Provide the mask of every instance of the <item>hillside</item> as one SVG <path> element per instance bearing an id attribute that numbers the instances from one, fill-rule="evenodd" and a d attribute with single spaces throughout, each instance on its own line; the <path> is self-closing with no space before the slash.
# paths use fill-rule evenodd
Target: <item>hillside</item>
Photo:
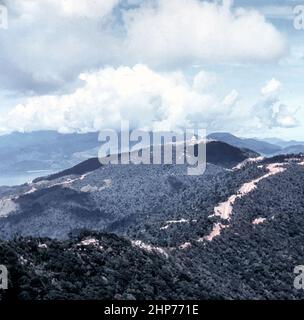
<path id="1" fill-rule="evenodd" d="M 166 213 L 155 220 L 150 216 L 126 229 L 124 236 L 119 236 L 89 231 L 73 232 L 68 239 L 62 241 L 45 238 L 16 238 L 7 242 L 2 241 L 0 247 L 0 258 L 10 269 L 10 289 L 2 294 L 2 299 L 153 299 L 302 299 L 302 292 L 293 288 L 293 267 L 301 264 L 304 251 L 304 221 L 302 212 L 304 195 L 303 181 L 304 177 L 303 158 L 288 158 L 282 157 L 249 164 L 241 169 L 233 170 L 233 180 L 220 179 L 214 194 L 204 191 L 196 195 L 196 201 L 192 201 L 192 209 L 177 215 Z M 233 193 L 239 195 L 232 204 L 232 209 L 227 216 L 223 204 L 233 197 Z M 238 186 L 232 187 L 231 183 L 238 180 Z M 215 234 L 214 231 L 220 223 L 221 227 Z M 231 187 L 225 191 L 223 185 Z"/>
<path id="2" fill-rule="evenodd" d="M 259 157 L 259 154 L 251 150 L 247 149 L 241 149 L 232 146 L 226 143 L 219 141 L 212 141 L 206 143 L 206 159 L 208 163 L 218 165 L 222 167 L 232 168 L 233 167 L 249 158 Z M 102 167 L 102 166 L 98 158 L 91 158 L 80 163 L 71 168 L 62 171 L 51 175 L 34 179 L 33 182 L 36 183 L 42 181 L 51 181 L 63 177 L 71 175 L 79 175 L 88 173 L 93 171 Z M 184 154 L 183 147 L 179 146 L 177 148 L 173 147 L 172 158 L 172 164 L 176 163 L 176 153 L 179 157 Z M 130 157 L 130 152 L 128 153 L 124 153 L 118 156 L 120 157 Z M 162 163 L 164 163 L 163 159 L 164 155 L 164 150 L 157 151 L 162 153 Z M 157 146 L 151 147 L 151 154 L 156 148 L 160 149 Z M 141 152 L 144 150 L 140 149 L 134 152 L 135 153 Z M 152 162 L 153 160 L 149 152 L 149 156 Z M 197 150 L 197 147 L 193 149 Z"/>
<path id="3" fill-rule="evenodd" d="M 88 160 L 70 169 L 54 175 L 36 180 L 32 183 L 18 187 L 5 189 L 0 197 L 0 238 L 10 238 L 16 234 L 31 236 L 43 236 L 61 238 L 67 237 L 68 233 L 73 229 L 86 228 L 97 230 L 124 232 L 129 225 L 145 221 L 147 216 L 152 220 L 159 219 L 159 215 L 172 215 L 192 212 L 198 194 L 204 192 L 208 194 L 215 192 L 214 187 L 223 179 L 227 181 L 233 180 L 231 172 L 226 170 L 227 165 L 231 167 L 245 160 L 250 156 L 257 156 L 253 152 L 241 150 L 220 142 L 212 142 L 207 144 L 207 160 L 216 164 L 209 163 L 206 172 L 199 176 L 186 176 L 187 165 L 113 165 L 101 166 L 97 159 Z M 231 181 L 231 185 L 223 186 L 225 190 L 237 185 L 238 181 Z"/>
<path id="4" fill-rule="evenodd" d="M 7 265 L 10 271 L 9 291 L 0 291 L 0 300 L 17 300 L 84 299 L 150 299 L 154 298 L 163 299 L 179 299 L 185 283 L 188 288 L 183 295 L 183 299 L 188 297 L 190 287 L 189 276 L 180 266 L 174 264 L 172 260 L 152 252 L 148 252 L 132 245 L 130 241 L 113 235 L 84 232 L 80 235 L 62 242 L 48 239 L 19 238 L 7 243 L 0 242 L 0 260 Z M 124 268 L 124 274 L 120 271 Z"/>
<path id="5" fill-rule="evenodd" d="M 302 294 L 293 287 L 293 267 L 301 264 L 304 251 L 304 221 L 302 212 L 304 195 L 304 159 L 301 155 L 249 158 L 249 150 L 243 162 L 232 168 L 227 168 L 227 159 L 222 151 L 222 166 L 209 163 L 206 172 L 200 176 L 187 176 L 183 165 L 108 165 L 95 168 L 96 160 L 89 172 L 91 161 L 80 167 L 82 171 L 71 171 L 72 175 L 60 175 L 51 179 L 17 187 L 1 189 L 0 212 L 0 235 L 2 240 L 0 247 L 0 260 L 10 268 L 10 288 L 1 299 L 300 299 Z M 216 150 L 225 150 L 226 145 L 218 142 L 212 144 Z"/>

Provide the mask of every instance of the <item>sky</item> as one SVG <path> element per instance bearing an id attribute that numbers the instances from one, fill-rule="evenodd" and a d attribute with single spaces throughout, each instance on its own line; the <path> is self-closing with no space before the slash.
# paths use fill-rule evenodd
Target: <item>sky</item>
<path id="1" fill-rule="evenodd" d="M 298 5 L 304 5 L 304 0 L 259 0 L 255 1 L 241 0 L 208 1 L 192 0 L 0 0 L 8 11 L 8 29 L 0 28 L 0 135 L 15 131 L 56 130 L 61 133 L 78 132 L 90 132 L 108 128 L 120 128 L 121 121 L 130 120 L 131 127 L 152 130 L 174 130 L 193 127 L 204 128 L 207 132 L 226 131 L 245 137 L 275 137 L 304 140 L 304 30 L 295 29 L 294 23 L 299 14 L 293 10 Z"/>

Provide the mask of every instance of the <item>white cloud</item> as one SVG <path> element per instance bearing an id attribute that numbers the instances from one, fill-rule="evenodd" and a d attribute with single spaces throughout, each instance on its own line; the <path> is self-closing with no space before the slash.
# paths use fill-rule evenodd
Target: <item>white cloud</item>
<path id="1" fill-rule="evenodd" d="M 89 18 L 102 18 L 111 13 L 114 7 L 119 4 L 120 0 L 51 0 L 25 0 L 10 0 L 4 2 L 16 13 L 18 18 L 25 19 L 29 22 L 32 22 L 39 19 L 39 15 L 48 12 L 52 15 L 55 16 L 55 15 L 76 18 L 82 17 Z"/>
<path id="2" fill-rule="evenodd" d="M 189 79 L 180 72 L 157 72 L 144 65 L 137 64 L 133 68 L 122 66 L 117 68 L 107 67 L 94 72 L 83 73 L 79 77 L 81 85 L 70 94 L 58 95 L 47 95 L 29 98 L 25 103 L 19 104 L 0 118 L 0 131 L 5 132 L 16 131 L 28 131 L 49 129 L 61 132 L 86 132 L 109 128 L 119 129 L 123 120 L 130 121 L 132 128 L 141 128 L 159 130 L 171 130 L 196 127 L 205 128 L 209 131 L 231 131 L 242 130 L 245 126 L 247 131 L 255 129 L 276 128 L 290 128 L 298 125 L 297 116 L 297 108 L 293 108 L 281 102 L 279 94 L 282 84 L 274 78 L 264 86 L 259 101 L 251 109 L 239 103 L 239 92 L 235 89 L 223 98 L 218 96 L 212 91 L 197 90 L 197 84 L 195 80 L 207 75 L 203 70 Z"/>
<path id="3" fill-rule="evenodd" d="M 225 98 L 224 97 L 223 104 L 230 107 L 234 105 L 238 101 L 239 97 L 239 93 L 236 89 L 232 90 Z"/>
<path id="4" fill-rule="evenodd" d="M 149 1 L 138 8 L 125 12 L 125 21 L 127 33 L 126 45 L 128 54 L 136 60 L 157 65 L 173 65 L 187 63 L 195 61 L 222 62 L 250 62 L 267 61 L 279 58 L 285 53 L 286 45 L 284 37 L 256 11 L 241 9 L 235 10 L 231 8 L 231 1 L 224 1 L 224 5 L 196 0 L 160 0 L 156 1 Z"/>
<path id="5" fill-rule="evenodd" d="M 7 0 L 8 11 L 10 14 L 8 31 L 0 33 L 0 59 L 3 71 L 0 75 L 0 82 L 5 87 L 21 91 L 38 93 L 53 91 L 73 82 L 81 72 L 105 64 L 111 64 L 114 56 L 119 47 L 119 41 L 114 36 L 112 27 L 113 19 L 112 11 L 119 2 L 119 0 L 26 0 Z"/>
<path id="6" fill-rule="evenodd" d="M 266 97 L 269 96 L 274 96 L 276 97 L 278 95 L 282 88 L 282 83 L 276 79 L 274 78 L 270 80 L 261 90 L 262 95 Z"/>
<path id="7" fill-rule="evenodd" d="M 277 111 L 275 111 L 275 115 L 274 116 L 276 123 L 275 123 L 277 127 L 289 128 L 293 128 L 299 126 L 299 122 L 296 116 L 296 114 L 299 108 L 293 108 L 289 107 L 284 104 L 279 104 L 277 107 Z"/>
<path id="8" fill-rule="evenodd" d="M 298 108 L 288 106 L 281 102 L 280 93 L 283 86 L 281 82 L 273 77 L 261 90 L 261 97 L 257 104 L 253 108 L 253 115 L 259 119 L 261 125 L 265 126 L 271 129 L 276 127 L 287 128 L 291 128 L 295 127 L 299 125 L 299 121 L 297 120 L 297 116 Z"/>
<path id="9" fill-rule="evenodd" d="M 114 68 L 110 67 L 102 69 L 96 72 L 84 73 L 79 77 L 83 85 L 70 94 L 57 96 L 53 95 L 29 98 L 24 104 L 19 104 L 0 120 L 0 126 L 4 132 L 13 130 L 26 131 L 45 129 L 54 129 L 62 132 L 85 131 L 94 131 L 104 128 L 119 128 L 122 120 L 130 120 L 133 127 L 167 130 L 185 127 L 192 127 L 196 125 L 202 128 L 218 129 L 222 127 L 223 117 L 228 118 L 230 109 L 223 105 L 216 96 L 197 91 L 180 72 L 164 73 L 158 73 L 143 65 L 137 65 L 132 68 L 124 67 Z"/>
<path id="10" fill-rule="evenodd" d="M 4 70 L 0 75 L 0 82 L 3 87 L 34 93 L 49 92 L 63 88 L 74 81 L 80 73 L 89 70 L 96 70 L 107 65 L 125 65 L 132 66 L 138 63 L 142 63 L 159 70 L 169 70 L 178 69 L 195 64 L 204 64 L 208 62 L 229 62 L 238 63 L 247 62 L 254 63 L 271 61 L 281 57 L 285 51 L 285 39 L 274 26 L 265 21 L 264 17 L 256 11 L 240 9 L 231 9 L 230 1 L 224 1 L 224 5 L 196 0 L 149 0 L 143 1 L 99 0 L 5 0 L 10 14 L 10 28 L 0 34 L 0 58 Z M 135 5 L 131 8 L 123 4 L 127 3 Z"/>
<path id="11" fill-rule="evenodd" d="M 226 130 L 244 125 L 249 109 L 238 104 L 239 95 L 237 90 L 233 90 L 225 97 L 217 97 L 213 90 L 217 80 L 215 74 L 202 70 L 191 78 L 187 67 L 194 65 L 204 66 L 208 63 L 257 63 L 276 60 L 285 53 L 286 43 L 282 34 L 256 11 L 231 7 L 232 1 L 164 0 L 6 0 L 10 15 L 10 28 L 0 34 L 0 58 L 2 70 L 0 77 L 0 86 L 19 92 L 18 98 L 24 94 L 33 96 L 15 107 L 0 119 L 0 131 L 50 129 L 68 132 L 97 130 L 103 127 L 115 127 L 123 119 L 130 119 L 135 126 L 152 126 L 161 129 L 198 125 L 211 131 L 222 130 L 224 122 Z M 290 110 L 282 106 L 274 121 L 260 123 L 269 126 L 276 125 L 289 126 L 294 122 L 289 117 Z M 271 104 L 269 96 L 277 95 L 279 85 L 274 80 L 264 87 L 260 103 Z M 260 119 L 273 119 L 272 105 L 267 116 L 261 115 Z M 135 6 L 128 9 L 126 2 Z M 59 94 L 60 89 L 70 94 Z M 228 88 L 227 93 L 231 89 L 226 78 Z M 184 70 L 175 72 L 171 70 Z"/>
<path id="12" fill-rule="evenodd" d="M 69 16 L 75 16 L 91 18 L 100 18 L 108 15 L 119 2 L 121 0 L 62 0 L 52 0 L 51 2 L 57 5 L 63 14 Z M 49 1 L 51 0 L 46 0 Z"/>
<path id="13" fill-rule="evenodd" d="M 214 86 L 217 80 L 217 78 L 215 74 L 202 70 L 197 74 L 196 74 L 193 80 L 193 88 L 198 91 L 204 91 L 209 89 Z"/>

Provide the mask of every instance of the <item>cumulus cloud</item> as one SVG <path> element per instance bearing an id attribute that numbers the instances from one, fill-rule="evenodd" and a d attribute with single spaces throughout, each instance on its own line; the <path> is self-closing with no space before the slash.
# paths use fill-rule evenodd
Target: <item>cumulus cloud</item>
<path id="1" fill-rule="evenodd" d="M 114 54 L 118 48 L 118 40 L 113 36 L 112 21 L 112 12 L 120 0 L 38 0 L 11 0 L 5 1 L 9 14 L 9 29 L 0 33 L 0 58 L 2 70 L 0 77 L 0 81 L 3 87 L 21 92 L 32 93 L 42 93 L 54 91 L 72 82 L 81 72 L 108 63 L 112 63 Z"/>
<path id="2" fill-rule="evenodd" d="M 288 106 L 284 104 L 279 104 L 276 111 L 275 112 L 275 116 L 276 126 L 286 128 L 291 128 L 296 127 L 299 125 L 299 121 L 297 119 L 295 114 L 298 110 L 298 108 L 293 108 Z"/>
<path id="3" fill-rule="evenodd" d="M 247 122 L 248 108 L 240 108 L 238 91 L 228 87 L 219 90 L 229 92 L 226 96 L 217 96 L 214 91 L 218 76 L 203 69 L 194 75 L 188 70 L 191 65 L 253 63 L 273 61 L 283 56 L 286 48 L 285 37 L 256 10 L 236 8 L 230 0 L 219 1 L 179 0 L 4 0 L 10 14 L 9 29 L 0 33 L 0 59 L 1 65 L 0 86 L 18 95 L 18 102 L 24 94 L 27 98 L 0 119 L 0 131 L 4 132 L 16 130 L 27 131 L 42 129 L 54 129 L 62 132 L 93 131 L 109 127 L 118 127 L 121 120 L 130 120 L 134 127 L 144 127 L 165 130 L 196 126 L 214 131 L 221 130 L 230 130 Z M 295 126 L 289 107 L 279 102 L 280 85 L 273 79 L 262 91 L 257 114 L 260 123 L 267 126 Z"/>
<path id="4" fill-rule="evenodd" d="M 103 68 L 97 71 L 83 73 L 79 76 L 80 86 L 71 93 L 59 95 L 45 95 L 28 98 L 26 102 L 17 105 L 9 112 L 0 119 L 0 132 L 44 130 L 56 130 L 63 133 L 72 132 L 89 132 L 107 128 L 120 129 L 121 121 L 129 121 L 132 128 L 138 128 L 150 130 L 177 130 L 183 128 L 204 128 L 208 131 L 230 131 L 241 130 L 244 126 L 248 130 L 279 127 L 284 128 L 290 128 L 298 125 L 297 116 L 297 109 L 287 105 L 281 101 L 280 94 L 282 83 L 275 79 L 270 80 L 261 90 L 261 97 L 251 110 L 240 103 L 240 93 L 234 89 L 224 97 L 217 96 L 213 90 L 205 90 L 210 74 L 202 69 L 190 79 L 181 72 L 158 72 L 142 64 L 138 64 L 131 68 L 126 66 Z"/>
<path id="5" fill-rule="evenodd" d="M 217 2 L 203 2 L 196 0 L 158 0 L 146 2 L 136 9 L 127 11 L 124 16 L 127 33 L 126 46 L 131 57 L 135 59 L 148 63 L 167 65 L 185 64 L 191 61 L 228 62 L 268 61 L 279 58 L 284 54 L 286 47 L 285 39 L 261 14 L 254 10 L 232 9 L 232 1 L 223 1 L 223 6 Z"/>
<path id="6" fill-rule="evenodd" d="M 95 72 L 82 73 L 79 77 L 83 84 L 70 94 L 60 95 L 51 95 L 29 98 L 26 103 L 18 105 L 0 120 L 0 128 L 4 131 L 10 131 L 14 130 L 25 131 L 44 129 L 51 129 L 63 132 L 80 132 L 95 131 L 105 128 L 119 128 L 122 120 L 130 120 L 132 128 L 140 128 L 160 130 L 174 130 L 180 128 L 191 128 L 195 126 L 217 130 L 221 128 L 223 117 L 229 117 L 230 110 L 228 106 L 223 104 L 215 95 L 197 91 L 181 72 L 158 73 L 143 65 L 137 65 L 132 68 L 128 67 L 121 67 L 117 68 L 107 67 Z"/>
<path id="7" fill-rule="evenodd" d="M 0 59 L 3 71 L 0 75 L 0 82 L 3 87 L 28 93 L 47 93 L 64 88 L 75 80 L 80 73 L 101 68 L 107 65 L 125 65 L 132 66 L 138 63 L 143 63 L 159 70 L 172 70 L 197 63 L 216 62 L 265 62 L 274 60 L 284 55 L 286 43 L 282 35 L 256 11 L 244 9 L 232 8 L 230 1 L 219 1 L 212 3 L 206 1 L 192 0 L 68 0 L 4 0 L 10 14 L 9 29 L 0 33 Z"/>
<path id="8" fill-rule="evenodd" d="M 260 120 L 260 123 L 271 129 L 275 127 L 287 128 L 291 128 L 295 127 L 299 125 L 299 121 L 297 119 L 297 114 L 298 108 L 296 107 L 288 106 L 281 101 L 280 94 L 283 86 L 281 82 L 273 77 L 261 90 L 261 97 L 257 104 L 253 108 L 253 112 L 256 117 Z"/>

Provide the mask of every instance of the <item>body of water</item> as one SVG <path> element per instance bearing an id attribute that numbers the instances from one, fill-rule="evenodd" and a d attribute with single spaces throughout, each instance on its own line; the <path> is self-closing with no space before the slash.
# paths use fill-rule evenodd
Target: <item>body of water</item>
<path id="1" fill-rule="evenodd" d="M 13 186 L 31 182 L 33 179 L 44 176 L 54 173 L 53 171 L 49 170 L 36 170 L 38 171 L 33 171 L 17 174 L 19 175 L 0 175 L 0 186 Z"/>

